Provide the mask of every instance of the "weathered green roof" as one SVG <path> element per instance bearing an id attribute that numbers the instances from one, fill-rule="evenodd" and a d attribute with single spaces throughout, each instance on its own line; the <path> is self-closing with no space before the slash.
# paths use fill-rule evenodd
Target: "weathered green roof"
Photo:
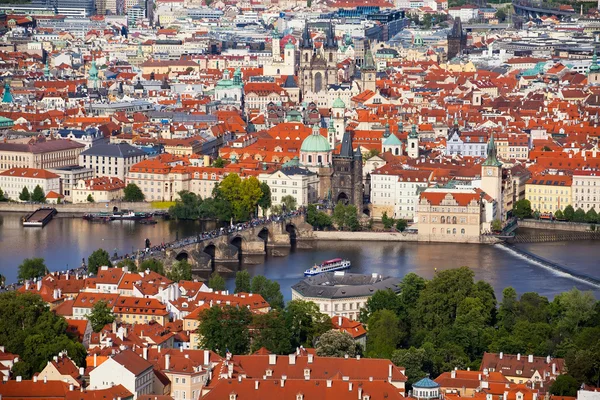
<path id="1" fill-rule="evenodd" d="M 326 138 L 320 134 L 318 129 L 314 129 L 312 134 L 307 137 L 303 142 L 301 148 L 301 152 L 330 152 L 331 150 L 330 144 Z"/>
<path id="2" fill-rule="evenodd" d="M 342 99 L 338 96 L 334 101 L 332 107 L 335 108 L 345 108 L 345 104 Z"/>
<path id="3" fill-rule="evenodd" d="M 490 166 L 499 167 L 503 164 L 497 159 L 497 151 L 494 139 L 494 135 L 492 131 L 492 133 L 487 147 L 487 157 L 483 164 L 481 165 L 486 166 Z"/>
<path id="4" fill-rule="evenodd" d="M 402 142 L 393 134 L 391 134 L 384 140 L 383 145 L 386 146 L 401 146 L 402 144 Z"/>

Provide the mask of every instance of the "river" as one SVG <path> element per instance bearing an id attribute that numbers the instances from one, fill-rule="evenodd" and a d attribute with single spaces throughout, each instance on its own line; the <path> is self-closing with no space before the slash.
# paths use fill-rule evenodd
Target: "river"
<path id="1" fill-rule="evenodd" d="M 336 257 L 344 257 L 353 262 L 351 272 L 384 274 L 401 277 L 410 272 L 414 272 L 426 278 L 432 278 L 436 269 L 440 270 L 465 266 L 472 268 L 477 279 L 482 279 L 492 284 L 499 298 L 504 287 L 513 286 L 519 293 L 534 291 L 551 298 L 557 294 L 575 287 L 584 290 L 592 290 L 596 298 L 600 298 L 600 289 L 590 285 L 556 273 L 534 264 L 498 246 L 469 244 L 433 244 L 372 242 L 368 243 L 352 242 L 326 242 L 320 241 L 313 250 L 293 250 L 288 257 L 267 257 L 264 264 L 245 266 L 252 275 L 260 274 L 279 282 L 286 301 L 291 297 L 290 287 L 303 277 L 303 271 L 319 261 Z M 24 258 L 43 257 L 49 270 L 62 270 L 79 266 L 82 260 L 97 248 L 103 248 L 112 254 L 115 250 L 120 254 L 128 253 L 142 246 L 147 237 L 153 245 L 196 234 L 202 228 L 198 222 L 159 221 L 157 225 L 143 225 L 130 221 L 103 223 L 93 223 L 77 218 L 55 218 L 44 228 L 22 228 L 19 213 L 1 213 L 0 218 L 0 273 L 7 277 L 7 282 L 15 282 L 18 266 Z M 581 241 L 519 245 L 524 249 L 577 271 L 600 279 L 598 260 L 600 253 L 597 241 Z M 233 289 L 233 277 L 229 276 L 227 282 Z"/>

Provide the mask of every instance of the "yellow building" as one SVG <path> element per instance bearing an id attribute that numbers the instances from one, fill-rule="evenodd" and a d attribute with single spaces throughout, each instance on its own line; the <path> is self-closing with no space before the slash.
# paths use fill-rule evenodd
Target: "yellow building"
<path id="1" fill-rule="evenodd" d="M 137 323 L 147 323 L 153 320 L 164 326 L 169 320 L 169 314 L 165 305 L 156 299 L 120 296 L 114 304 L 113 313 L 121 322 L 134 324 Z"/>
<path id="2" fill-rule="evenodd" d="M 532 210 L 542 213 L 554 213 L 559 210 L 564 210 L 565 207 L 571 204 L 572 198 L 572 177 L 563 175 L 542 175 L 530 178 L 526 184 L 526 189 L 525 198 L 530 201 Z"/>
<path id="3" fill-rule="evenodd" d="M 420 194 L 418 206 L 418 230 L 419 240 L 426 241 L 451 242 L 472 242 L 479 243 L 482 221 L 485 210 L 481 191 L 471 190 L 429 189 Z"/>

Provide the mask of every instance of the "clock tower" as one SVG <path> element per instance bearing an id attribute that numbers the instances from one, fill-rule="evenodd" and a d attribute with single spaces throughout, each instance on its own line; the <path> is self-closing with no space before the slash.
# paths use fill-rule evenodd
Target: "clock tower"
<path id="1" fill-rule="evenodd" d="M 502 163 L 497 158 L 497 152 L 493 132 L 492 133 L 487 148 L 487 157 L 482 166 L 481 177 L 482 175 L 481 189 L 487 194 L 495 200 L 497 204 L 494 218 L 502 219 L 503 215 L 502 180 Z"/>

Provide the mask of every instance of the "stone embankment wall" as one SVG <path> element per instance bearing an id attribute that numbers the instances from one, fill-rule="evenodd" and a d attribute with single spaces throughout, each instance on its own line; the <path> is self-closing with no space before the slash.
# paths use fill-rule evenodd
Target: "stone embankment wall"
<path id="1" fill-rule="evenodd" d="M 90 213 L 112 211 L 113 205 L 120 209 L 126 209 L 138 212 L 147 212 L 154 211 L 150 203 L 144 202 L 124 202 L 102 203 L 68 204 L 43 204 L 21 203 L 0 202 L 0 212 L 10 212 L 29 213 L 34 211 L 41 207 L 53 207 L 57 209 L 58 213 L 54 218 Z"/>
<path id="2" fill-rule="evenodd" d="M 336 241 L 391 241 L 407 241 L 416 242 L 418 239 L 418 235 L 414 233 L 384 232 L 356 232 L 334 231 L 314 231 L 313 233 L 315 240 Z"/>
<path id="3" fill-rule="evenodd" d="M 553 230 L 566 231 L 581 232 L 590 231 L 591 224 L 587 223 L 575 223 L 571 222 L 551 221 L 536 220 L 530 219 L 523 220 L 518 220 L 518 228 L 538 229 L 547 230 Z M 600 228 L 600 224 L 596 227 Z"/>

